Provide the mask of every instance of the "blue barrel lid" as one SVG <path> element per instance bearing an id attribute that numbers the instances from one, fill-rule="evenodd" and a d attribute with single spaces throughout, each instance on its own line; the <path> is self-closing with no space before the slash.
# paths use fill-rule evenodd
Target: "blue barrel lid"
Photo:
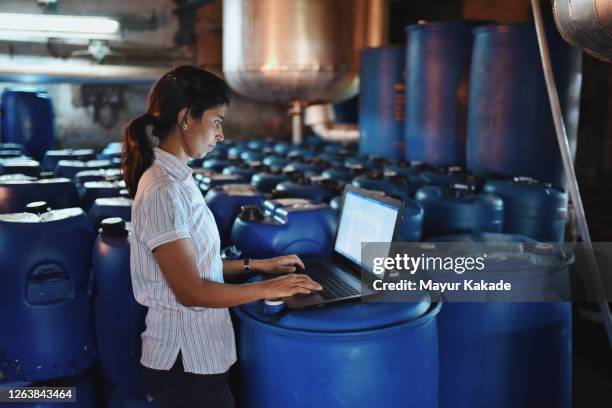
<path id="1" fill-rule="evenodd" d="M 261 192 L 258 191 L 256 187 L 250 184 L 242 183 L 237 183 L 235 184 L 227 184 L 215 187 L 213 190 L 220 190 L 229 196 L 242 196 L 240 197 L 249 196 L 260 196 Z"/>
<path id="2" fill-rule="evenodd" d="M 30 167 L 37 167 L 41 164 L 39 162 L 28 157 L 14 157 L 12 158 L 6 158 L 0 159 L 0 164 L 5 167 L 17 166 L 21 167 L 25 166 Z"/>
<path id="3" fill-rule="evenodd" d="M 128 207 L 132 205 L 133 201 L 131 198 L 121 197 L 109 197 L 111 198 L 105 197 L 107 198 L 97 198 L 94 203 L 98 206 L 119 206 Z"/>
<path id="4" fill-rule="evenodd" d="M 85 189 L 90 189 L 113 188 L 125 188 L 125 183 L 122 179 L 121 181 L 89 181 L 84 183 L 83 185 Z"/>
<path id="5" fill-rule="evenodd" d="M 0 184 L 16 184 L 29 183 L 37 180 L 35 179 L 37 178 L 18 173 L 16 174 L 0 175 Z"/>
<path id="6" fill-rule="evenodd" d="M 39 214 L 23 213 L 18 213 L 0 214 L 0 222 L 29 223 L 34 223 L 58 221 L 85 214 L 81 208 L 73 207 L 75 208 L 69 208 L 54 210 L 38 215 Z"/>
<path id="7" fill-rule="evenodd" d="M 239 318 L 245 321 L 250 320 L 261 324 L 270 330 L 278 331 L 284 334 L 299 335 L 343 336 L 370 332 L 382 329 L 390 328 L 412 322 L 427 313 L 431 306 L 431 299 L 429 294 L 424 293 L 422 299 L 417 302 L 358 302 L 342 303 L 314 310 L 292 310 L 279 318 L 264 312 L 264 301 L 256 301 L 236 308 Z"/>

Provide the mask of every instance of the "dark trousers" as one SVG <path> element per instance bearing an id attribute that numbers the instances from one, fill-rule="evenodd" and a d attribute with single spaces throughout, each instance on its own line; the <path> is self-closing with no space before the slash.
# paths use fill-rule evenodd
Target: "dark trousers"
<path id="1" fill-rule="evenodd" d="M 158 407 L 159 408 L 234 408 L 234 402 L 228 382 L 228 373 L 204 375 L 206 374 L 185 373 L 180 351 L 177 359 L 170 370 L 157 370 L 143 366 L 144 378 L 146 384 Z"/>

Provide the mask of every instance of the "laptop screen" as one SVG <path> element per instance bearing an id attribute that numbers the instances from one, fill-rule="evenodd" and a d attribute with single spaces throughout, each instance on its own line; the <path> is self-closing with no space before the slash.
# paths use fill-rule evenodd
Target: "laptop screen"
<path id="1" fill-rule="evenodd" d="M 334 250 L 363 268 L 361 257 L 361 242 L 392 242 L 399 209 L 397 207 L 355 191 L 348 190 L 345 194 Z"/>

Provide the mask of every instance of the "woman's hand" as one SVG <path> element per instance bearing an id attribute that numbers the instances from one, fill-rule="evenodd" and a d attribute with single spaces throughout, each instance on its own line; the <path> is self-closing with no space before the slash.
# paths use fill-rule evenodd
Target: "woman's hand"
<path id="1" fill-rule="evenodd" d="M 304 270 L 305 268 L 304 264 L 300 258 L 296 255 L 287 255 L 268 259 L 256 260 L 252 260 L 251 263 L 252 267 L 255 272 L 267 274 L 273 274 L 292 273 L 298 269 Z"/>
<path id="2" fill-rule="evenodd" d="M 321 290 L 322 288 L 319 284 L 313 281 L 309 276 L 301 274 L 289 274 L 258 283 L 262 286 L 263 290 L 262 294 L 264 299 L 273 299 L 291 296 L 299 293 L 308 294 L 314 290 Z"/>

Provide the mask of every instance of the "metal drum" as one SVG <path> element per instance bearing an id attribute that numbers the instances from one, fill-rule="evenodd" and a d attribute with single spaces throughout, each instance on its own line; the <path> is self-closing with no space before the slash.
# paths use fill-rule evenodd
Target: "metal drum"
<path id="1" fill-rule="evenodd" d="M 262 258 L 292 254 L 296 254 L 304 258 L 328 256 L 331 252 L 337 224 L 337 217 L 327 205 L 318 203 L 306 203 L 276 208 L 273 215 L 266 215 L 258 206 L 244 206 L 235 221 L 231 233 L 231 240 L 245 257 Z"/>
<path id="2" fill-rule="evenodd" d="M 360 132 L 359 153 L 363 155 L 378 155 L 384 157 L 397 159 L 403 157 L 404 147 L 405 99 L 405 81 L 406 49 L 403 45 L 396 47 L 389 47 L 368 49 L 361 51 L 359 128 Z"/>
<path id="3" fill-rule="evenodd" d="M 494 195 L 486 194 L 479 194 L 465 185 L 454 185 L 449 187 L 433 186 L 423 187 L 416 192 L 415 198 L 422 206 L 424 210 L 424 218 L 423 235 L 427 238 L 440 235 L 469 232 L 502 232 L 504 209 L 502 199 Z"/>
<path id="4" fill-rule="evenodd" d="M 233 309 L 239 320 L 239 355 L 243 405 L 250 408 L 313 407 L 326 407 L 345 406 L 355 408 L 412 406 L 433 408 L 438 406 L 438 338 L 436 320 L 441 304 L 431 304 L 429 296 L 424 296 L 421 301 L 412 303 L 383 303 L 361 302 L 343 304 L 316 310 L 283 313 L 267 307 L 261 302 L 254 302 Z"/>
<path id="5" fill-rule="evenodd" d="M 504 232 L 514 234 L 520 234 L 539 241 L 550 242 L 563 242 L 568 211 L 568 196 L 564 191 L 553 187 L 549 184 L 539 182 L 529 178 L 518 178 L 511 180 L 491 180 L 485 183 L 483 191 L 501 197 L 504 202 Z"/>
<path id="6" fill-rule="evenodd" d="M 121 388 L 122 392 L 128 395 L 144 397 L 147 391 L 142 374 L 142 368 L 139 361 L 141 352 L 141 334 L 145 328 L 145 319 L 147 308 L 137 303 L 133 294 L 130 270 L 129 228 L 121 218 L 107 218 L 102 222 L 99 236 L 94 244 L 92 257 L 93 271 L 96 282 L 96 293 L 94 299 L 94 307 L 96 323 L 96 332 L 98 352 L 103 370 L 113 384 Z"/>
<path id="7" fill-rule="evenodd" d="M 230 235 L 235 218 L 240 212 L 240 208 L 245 205 L 252 205 L 261 206 L 263 203 L 263 195 L 253 186 L 249 184 L 229 184 L 215 187 L 208 191 L 204 198 L 215 219 L 221 240 L 221 246 L 224 247 L 231 244 Z"/>
<path id="8" fill-rule="evenodd" d="M 468 85 L 472 47 L 472 30 L 475 23 L 465 22 L 435 22 L 407 26 L 407 40 L 406 69 L 409 74 L 407 79 L 406 94 L 405 156 L 407 160 L 419 160 L 436 166 L 465 165 L 468 92 Z"/>
<path id="9" fill-rule="evenodd" d="M 71 181 L 65 178 L 54 178 L 37 180 L 30 178 L 12 178 L 8 176 L 0 176 L 0 213 L 9 213 L 22 211 L 28 203 L 35 201 L 45 201 L 51 208 L 56 209 L 75 207 L 79 205 L 79 198 L 77 189 Z"/>
<path id="10" fill-rule="evenodd" d="M 92 244 L 96 236 L 87 215 L 78 207 L 47 212 L 40 215 L 21 213 L 0 215 L 0 237 L 7 237 L 0 246 L 0 303 L 0 319 L 3 323 L 3 334 L 0 338 L 0 370 L 8 379 L 36 381 L 60 378 L 81 374 L 95 361 L 96 355 L 92 293 L 92 281 L 90 273 Z"/>
<path id="11" fill-rule="evenodd" d="M 513 302 L 491 301 L 456 302 L 449 299 L 439 315 L 438 324 L 440 348 L 440 408 L 499 407 L 503 408 L 518 407 L 537 408 L 545 406 L 569 408 L 572 404 L 572 308 L 570 302 Z M 508 248 L 498 243 L 517 243 L 511 250 L 499 249 L 494 258 L 491 254 L 488 259 L 499 259 L 498 267 L 492 266 L 481 272 L 483 279 L 499 276 L 503 273 L 515 277 L 515 284 L 522 278 L 525 286 L 534 285 L 539 275 L 555 272 L 569 284 L 567 269 L 572 260 L 549 244 L 533 244 L 528 251 L 520 243 L 533 241 L 526 237 L 507 234 L 468 234 L 437 237 L 431 241 L 446 242 L 472 242 L 489 243 L 492 251 L 496 248 Z"/>
<path id="12" fill-rule="evenodd" d="M 542 69 L 536 35 L 533 24 L 491 25 L 479 27 L 474 30 L 474 41 L 469 94 L 467 168 L 479 175 L 525 176 L 551 183 L 556 187 L 563 187 L 563 175 L 561 157 L 555 134 L 554 126 Z M 556 83 L 561 103 L 567 122 L 570 145 L 575 139 L 575 129 L 578 116 L 581 70 L 581 52 L 566 44 L 555 30 L 551 29 L 547 33 Z"/>

